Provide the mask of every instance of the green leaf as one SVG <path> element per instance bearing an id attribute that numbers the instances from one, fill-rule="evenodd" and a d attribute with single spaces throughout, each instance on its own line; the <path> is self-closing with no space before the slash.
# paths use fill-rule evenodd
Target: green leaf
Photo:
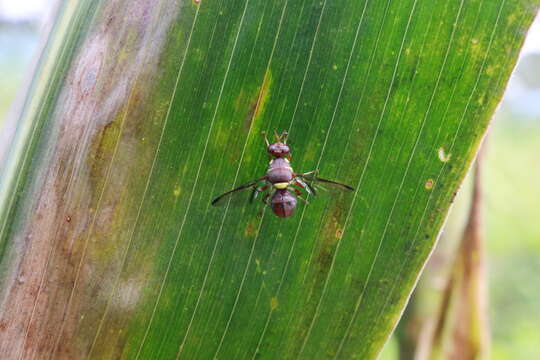
<path id="1" fill-rule="evenodd" d="M 80 0 L 63 3 L 29 91 L 3 170 L 0 204 L 2 251 L 2 353 L 5 358 L 24 356 L 83 358 L 290 359 L 375 358 L 395 325 L 435 241 L 452 199 L 477 149 L 515 63 L 526 30 L 538 7 L 539 0 L 460 0 L 342 1 L 280 0 L 174 1 L 126 0 L 89 2 Z M 221 193 L 265 174 L 268 159 L 261 133 L 288 130 L 295 171 L 319 170 L 321 176 L 351 185 L 356 192 L 310 198 L 310 205 L 299 204 L 293 217 L 280 219 L 261 204 L 212 207 L 210 201 Z"/>

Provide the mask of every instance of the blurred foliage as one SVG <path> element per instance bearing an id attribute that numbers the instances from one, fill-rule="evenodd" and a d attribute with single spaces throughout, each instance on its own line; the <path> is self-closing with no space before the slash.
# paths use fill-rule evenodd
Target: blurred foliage
<path id="1" fill-rule="evenodd" d="M 0 130 L 9 109 L 17 94 L 19 88 L 22 84 L 27 72 L 30 71 L 32 56 L 37 49 L 38 40 L 37 31 L 32 27 L 24 25 L 9 25 L 0 23 L 0 77 L 1 81 L 0 92 Z"/>
<path id="2" fill-rule="evenodd" d="M 540 269 L 540 229 L 538 222 L 540 211 L 538 204 L 540 197 L 540 162 L 538 158 L 540 151 L 540 119 L 521 121 L 511 114 L 501 111 L 490 135 L 485 175 L 486 221 L 488 256 L 491 328 L 493 339 L 492 359 L 496 360 L 501 359 L 540 359 L 540 321 L 540 287 L 537 280 Z M 538 62 L 536 69 L 540 69 Z"/>

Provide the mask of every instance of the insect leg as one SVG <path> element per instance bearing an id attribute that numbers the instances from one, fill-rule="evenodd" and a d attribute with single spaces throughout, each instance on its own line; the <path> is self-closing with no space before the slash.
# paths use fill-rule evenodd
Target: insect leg
<path id="1" fill-rule="evenodd" d="M 317 191 L 316 190 L 312 185 L 305 181 L 303 180 L 306 180 L 302 178 L 301 175 L 299 175 L 295 177 L 295 185 L 299 186 L 305 189 L 308 193 L 309 194 L 313 196 L 317 195 Z"/>
<path id="2" fill-rule="evenodd" d="M 302 178 L 296 176 L 294 184 L 306 190 L 306 192 L 310 195 L 315 195 L 316 193 L 315 189 L 310 185 L 303 180 Z"/>
<path id="3" fill-rule="evenodd" d="M 314 174 L 318 174 L 319 170 L 312 170 L 314 171 L 310 171 L 302 174 L 298 174 L 298 176 L 306 176 Z"/>
<path id="4" fill-rule="evenodd" d="M 262 131 L 261 134 L 262 136 L 263 134 L 265 142 L 268 148 L 269 144 L 270 145 L 267 135 L 265 131 Z"/>
<path id="5" fill-rule="evenodd" d="M 285 130 L 283 130 L 283 131 L 279 138 L 281 142 L 282 141 L 286 144 L 288 136 L 288 132 Z"/>
<path id="6" fill-rule="evenodd" d="M 309 204 L 309 202 L 301 196 L 303 195 L 303 194 L 301 190 L 293 187 L 290 187 L 290 189 L 294 190 L 298 198 L 304 202 L 304 203 Z M 299 186 L 303 188 L 304 187 L 299 184 L 294 184 L 298 186 Z M 307 192 L 307 187 L 306 190 Z M 309 191 L 308 192 L 309 194 Z"/>
<path id="7" fill-rule="evenodd" d="M 267 190 L 269 185 L 267 184 L 264 185 L 256 187 L 253 188 L 252 193 L 250 198 L 250 202 L 253 202 L 259 194 Z"/>

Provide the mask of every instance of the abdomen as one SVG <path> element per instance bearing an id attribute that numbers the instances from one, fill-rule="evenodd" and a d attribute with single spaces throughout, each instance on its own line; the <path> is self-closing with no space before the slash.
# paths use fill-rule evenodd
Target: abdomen
<path id="1" fill-rule="evenodd" d="M 271 201 L 271 206 L 273 211 L 277 216 L 282 217 L 288 217 L 293 214 L 297 204 L 297 200 L 296 197 L 286 190 L 281 190 L 283 191 L 278 190 L 273 194 Z"/>

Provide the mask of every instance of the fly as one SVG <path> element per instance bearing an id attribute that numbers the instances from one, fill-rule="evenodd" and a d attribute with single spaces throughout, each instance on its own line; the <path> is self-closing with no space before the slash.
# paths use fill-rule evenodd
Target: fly
<path id="1" fill-rule="evenodd" d="M 251 189 L 249 196 L 249 202 L 253 202 L 259 195 L 264 194 L 262 198 L 263 203 L 271 207 L 274 214 L 280 217 L 289 217 L 294 213 L 297 203 L 297 198 L 307 203 L 307 201 L 302 196 L 304 191 L 310 195 L 317 195 L 315 184 L 325 187 L 342 191 L 354 191 L 354 188 L 344 184 L 314 176 L 319 172 L 316 170 L 303 173 L 295 173 L 292 168 L 290 163 L 291 159 L 290 149 L 287 143 L 288 132 L 284 131 L 281 135 L 275 135 L 276 139 L 275 143 L 270 144 L 265 134 L 265 140 L 267 147 L 267 151 L 272 156 L 265 176 L 258 178 L 225 193 L 219 196 L 212 201 L 212 205 L 218 205 L 223 204 L 225 199 L 232 195 L 244 193 L 243 191 Z"/>

